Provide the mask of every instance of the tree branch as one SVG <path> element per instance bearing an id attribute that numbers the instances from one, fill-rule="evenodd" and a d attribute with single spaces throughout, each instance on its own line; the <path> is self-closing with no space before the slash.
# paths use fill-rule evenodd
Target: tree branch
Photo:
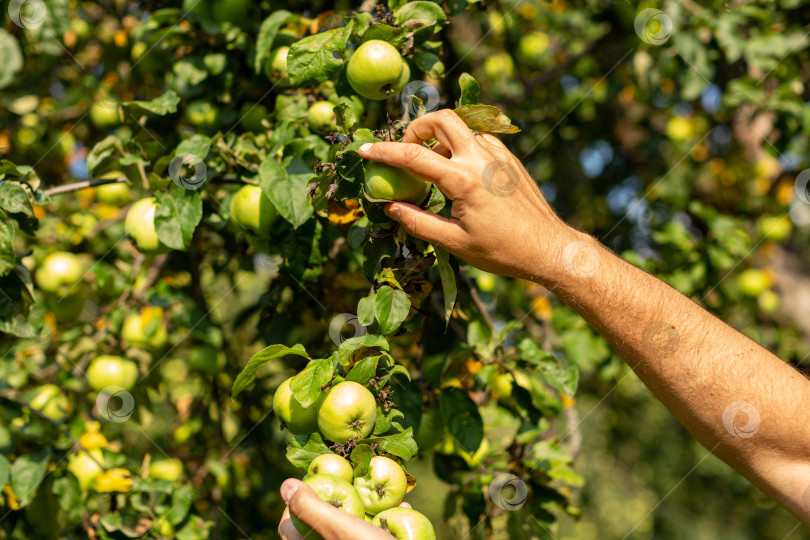
<path id="1" fill-rule="evenodd" d="M 53 187 L 48 189 L 43 192 L 45 196 L 51 196 L 80 190 L 93 187 L 115 183 L 127 183 L 127 178 L 123 175 L 113 179 L 92 179 Z"/>

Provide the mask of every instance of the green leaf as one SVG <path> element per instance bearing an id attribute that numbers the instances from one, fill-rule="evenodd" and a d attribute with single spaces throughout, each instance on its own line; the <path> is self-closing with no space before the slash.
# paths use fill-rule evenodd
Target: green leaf
<path id="1" fill-rule="evenodd" d="M 15 234 L 15 229 L 10 220 L 4 212 L 0 212 L 0 276 L 4 276 L 14 269 L 16 262 L 15 253 L 13 247 L 13 242 Z M 8 295 L 0 295 L 0 306 L 1 308 Z M 6 315 L 1 310 L 0 315 Z"/>
<path id="2" fill-rule="evenodd" d="M 169 90 L 161 96 L 149 101 L 133 101 L 121 103 L 123 107 L 136 111 L 141 110 L 146 111 L 159 116 L 164 116 L 168 114 L 172 114 L 177 112 L 177 107 L 180 102 L 180 98 L 174 90 Z"/>
<path id="3" fill-rule="evenodd" d="M 12 214 L 22 213 L 30 217 L 34 217 L 33 208 L 28 193 L 23 186 L 18 183 L 10 181 L 5 181 L 0 186 L 0 208 L 1 208 Z"/>
<path id="4" fill-rule="evenodd" d="M 410 382 L 411 378 L 410 374 L 406 368 L 400 364 L 394 364 L 389 370 L 380 382 L 380 387 L 385 386 L 392 377 L 397 374 L 401 374 L 405 376 Z"/>
<path id="5" fill-rule="evenodd" d="M 336 105 L 333 109 L 334 113 L 335 113 L 337 126 L 339 131 L 344 134 L 349 135 L 357 121 L 355 112 L 350 106 L 344 103 Z"/>
<path id="6" fill-rule="evenodd" d="M 306 408 L 314 404 L 323 393 L 322 387 L 326 385 L 331 380 L 334 373 L 334 364 L 331 358 L 311 360 L 303 370 L 291 379 L 290 384 L 294 397 L 302 407 Z"/>
<path id="7" fill-rule="evenodd" d="M 10 465 L 8 459 L 2 454 L 0 454 L 0 492 L 2 489 L 8 482 L 11 474 Z"/>
<path id="8" fill-rule="evenodd" d="M 254 61 L 254 73 L 261 73 L 265 60 L 271 51 L 274 40 L 281 26 L 298 17 L 285 10 L 273 11 L 262 23 L 257 36 L 256 45 L 256 55 Z"/>
<path id="9" fill-rule="evenodd" d="M 438 56 L 430 52 L 424 52 L 414 56 L 414 62 L 419 69 L 432 78 L 437 79 L 444 77 L 445 71 L 445 66 Z"/>
<path id="10" fill-rule="evenodd" d="M 376 238 L 371 240 L 364 245 L 363 251 L 365 258 L 363 264 L 364 274 L 370 281 L 374 281 L 376 275 L 379 269 L 382 260 L 387 257 L 395 255 L 397 251 L 396 243 L 390 238 Z"/>
<path id="11" fill-rule="evenodd" d="M 365 350 L 371 348 L 376 349 L 389 350 L 389 344 L 385 337 L 377 334 L 369 334 L 367 335 L 355 337 L 344 340 L 339 346 L 337 353 L 338 363 L 347 368 L 353 365 L 360 354 Z"/>
<path id="12" fill-rule="evenodd" d="M 380 355 L 365 357 L 352 368 L 346 377 L 346 381 L 353 381 L 365 386 L 376 374 L 377 366 Z"/>
<path id="13" fill-rule="evenodd" d="M 338 28 L 303 38 L 292 45 L 287 58 L 290 81 L 293 86 L 311 86 L 322 82 L 328 79 L 330 75 L 343 65 L 342 52 L 343 54 L 348 39 L 354 26 L 354 20 L 350 20 L 344 28 Z"/>
<path id="14" fill-rule="evenodd" d="M 233 385 L 232 392 L 233 399 L 250 384 L 255 380 L 256 372 L 258 368 L 271 361 L 277 359 L 282 358 L 288 355 L 292 355 L 309 358 L 308 354 L 302 345 L 298 344 L 291 348 L 279 344 L 275 344 L 267 347 L 261 351 L 252 356 L 242 371 L 237 377 Z"/>
<path id="15" fill-rule="evenodd" d="M 192 190 L 187 190 L 172 182 L 169 189 L 169 193 L 159 192 L 156 195 L 158 207 L 155 213 L 155 223 L 158 236 L 161 242 L 173 249 L 187 249 L 190 244 L 194 232 L 202 217 L 202 202 L 199 192 Z"/>
<path id="16" fill-rule="evenodd" d="M 116 151 L 123 152 L 123 149 L 120 140 L 115 135 L 110 135 L 96 144 L 89 153 L 86 159 L 88 170 L 91 174 L 95 169 L 98 166 L 107 159 L 114 155 Z"/>
<path id="17" fill-rule="evenodd" d="M 407 40 L 409 28 L 405 27 L 395 27 L 383 24 L 373 24 L 364 31 L 362 42 L 373 40 L 379 40 L 387 42 L 399 49 Z"/>
<path id="18" fill-rule="evenodd" d="M 375 316 L 378 322 L 379 332 L 383 334 L 390 334 L 396 331 L 404 321 L 408 314 L 411 306 L 410 300 L 408 296 L 404 291 L 387 286 L 383 286 L 377 292 L 375 306 Z"/>
<path id="19" fill-rule="evenodd" d="M 386 412 L 379 406 L 377 408 L 377 414 L 373 431 L 373 435 L 380 435 L 384 434 L 390 430 L 394 422 L 394 418 L 401 418 L 405 415 L 400 411 L 396 409 L 392 409 Z"/>
<path id="20" fill-rule="evenodd" d="M 374 457 L 374 452 L 370 446 L 366 444 L 360 444 L 353 449 L 350 458 L 353 465 L 355 477 L 365 476 L 368 472 L 371 459 Z"/>
<path id="21" fill-rule="evenodd" d="M 0 88 L 4 88 L 13 83 L 16 76 L 23 66 L 23 57 L 21 49 L 15 37 L 5 29 L 0 28 L 0 56 L 3 60 L 0 70 Z"/>
<path id="22" fill-rule="evenodd" d="M 51 454 L 50 448 L 43 452 L 31 455 L 22 455 L 15 460 L 10 469 L 11 477 L 10 487 L 17 498 L 20 508 L 24 507 L 31 503 L 35 495 L 40 484 L 47 474 L 47 468 Z"/>
<path id="23" fill-rule="evenodd" d="M 174 156 L 180 156 L 191 155 L 203 161 L 207 156 L 209 152 L 211 143 L 211 139 L 205 135 L 199 134 L 195 134 L 190 137 L 181 141 L 175 149 Z"/>
<path id="24" fill-rule="evenodd" d="M 493 133 L 499 133 L 512 134 L 520 131 L 518 127 L 511 124 L 511 120 L 497 107 L 490 105 L 463 105 L 454 110 L 468 126 L 472 130 Z"/>
<path id="25" fill-rule="evenodd" d="M 437 259 L 437 263 L 438 269 L 441 279 L 444 298 L 445 320 L 446 324 L 449 322 L 456 299 L 457 293 L 457 287 L 455 274 L 450 262 L 449 253 L 443 249 L 438 247 L 434 247 Z"/>
<path id="26" fill-rule="evenodd" d="M 375 293 L 363 298 L 358 302 L 357 313 L 358 322 L 364 326 L 370 326 L 374 321 L 374 316 L 376 300 L 376 293 Z"/>
<path id="27" fill-rule="evenodd" d="M 289 165 L 285 168 L 278 164 L 272 156 L 268 156 L 261 164 L 259 170 L 259 180 L 262 191 L 267 195 L 282 217 L 297 228 L 308 220 L 314 212 L 314 208 L 308 194 L 309 183 L 314 180 L 316 176 L 303 160 L 297 157 L 292 159 Z"/>
<path id="28" fill-rule="evenodd" d="M 303 446 L 299 440 L 300 437 L 295 437 L 291 439 L 286 454 L 288 461 L 296 468 L 306 471 L 312 461 L 318 456 L 327 453 L 332 453 L 324 443 L 319 433 L 312 433 Z"/>
<path id="29" fill-rule="evenodd" d="M 411 21 L 415 21 L 425 26 L 428 26 L 436 24 L 440 26 L 447 23 L 447 18 L 443 10 L 438 4 L 428 1 L 420 0 L 407 3 L 395 11 L 394 16 L 397 23 L 401 25 Z"/>
<path id="30" fill-rule="evenodd" d="M 366 443 L 375 445 L 379 451 L 391 454 L 404 460 L 409 460 L 418 453 L 418 446 L 412 435 L 412 428 L 407 428 L 404 432 L 398 433 L 381 437 L 375 437 L 358 441 L 358 443 Z"/>
<path id="31" fill-rule="evenodd" d="M 186 517 L 191 507 L 194 496 L 190 483 L 176 488 L 172 491 L 171 507 L 165 517 L 168 521 L 174 525 L 180 524 Z"/>
<path id="32" fill-rule="evenodd" d="M 468 452 L 475 452 L 480 446 L 483 439 L 483 421 L 477 407 L 465 390 L 451 387 L 442 389 L 439 400 L 439 407 L 442 418 L 450 433 L 463 449 Z"/>
<path id="33" fill-rule="evenodd" d="M 459 78 L 459 85 L 461 89 L 461 95 L 459 101 L 459 106 L 474 105 L 478 103 L 478 98 L 480 91 L 480 85 L 473 76 L 465 72 Z"/>

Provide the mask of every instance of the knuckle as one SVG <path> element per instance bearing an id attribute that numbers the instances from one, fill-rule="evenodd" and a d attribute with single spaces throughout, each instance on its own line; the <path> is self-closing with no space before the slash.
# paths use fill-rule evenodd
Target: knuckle
<path id="1" fill-rule="evenodd" d="M 407 144 L 403 150 L 401 154 L 406 161 L 406 162 L 410 161 L 415 160 L 421 157 L 423 152 L 423 146 L 416 144 Z"/>

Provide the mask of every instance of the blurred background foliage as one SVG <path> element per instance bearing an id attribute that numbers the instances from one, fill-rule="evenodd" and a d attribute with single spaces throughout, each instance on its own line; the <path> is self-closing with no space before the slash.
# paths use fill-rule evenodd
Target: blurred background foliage
<path id="1" fill-rule="evenodd" d="M 439 54 L 445 72 L 422 77 L 440 87 L 441 107 L 452 106 L 459 96 L 458 76 L 466 70 L 481 83 L 480 102 L 500 106 L 522 131 L 502 138 L 522 160 L 560 216 L 690 297 L 800 369 L 808 351 L 810 199 L 801 172 L 808 167 L 808 6 L 797 0 L 657 3 L 516 0 L 452 5 Z M 233 378 L 251 355 L 268 343 L 305 343 L 311 351 L 329 351 L 328 325 L 333 313 L 352 312 L 369 285 L 362 274 L 323 268 L 322 298 L 312 299 L 291 279 L 277 275 L 279 261 L 262 253 L 219 218 L 214 197 L 203 203 L 208 222 L 182 257 L 143 258 L 123 236 L 124 202 L 87 190 L 43 200 L 33 209 L 40 223 L 35 242 L 17 235 L 14 245 L 29 270 L 55 249 L 79 252 L 93 275 L 78 292 L 87 298 L 84 310 L 62 313 L 36 294 L 37 336 L 24 340 L 8 326 L 11 308 L 5 304 L 0 381 L 0 449 L 9 454 L 49 436 L 63 453 L 94 424 L 87 412 L 71 417 L 68 436 L 20 406 L 17 393 L 55 383 L 71 394 L 71 409 L 90 411 L 95 398 L 78 376 L 96 351 L 115 350 L 125 317 L 157 305 L 174 349 L 134 391 L 137 422 L 103 423 L 110 461 L 137 473 L 166 453 L 183 461 L 183 479 L 194 489 L 193 505 L 170 526 L 184 527 L 186 537 L 236 538 L 244 529 L 252 538 L 272 538 L 282 504 L 276 488 L 289 474 L 277 419 L 267 417 L 273 388 L 293 372 L 275 365 L 239 403 L 228 398 Z M 167 187 L 166 174 L 146 177 L 144 166 L 155 156 L 166 156 L 193 133 L 222 133 L 229 145 L 239 137 L 240 155 L 219 147 L 205 163 L 227 199 L 239 177 L 232 172 L 254 144 L 242 134 L 265 131 L 304 109 L 254 67 L 257 26 L 273 11 L 284 8 L 327 25 L 337 16 L 359 8 L 349 3 L 212 1 L 206 15 L 173 2 L 86 2 L 46 0 L 49 15 L 36 27 L 22 29 L 4 9 L 0 45 L 0 158 L 34 167 L 43 189 L 84 179 L 101 160 L 90 151 L 110 134 L 143 150 L 120 163 L 137 193 Z M 563 422 L 553 424 L 557 442 L 576 460 L 567 485 L 579 520 L 561 513 L 557 538 L 807 538 L 796 521 L 694 441 L 584 321 L 538 286 L 465 269 L 498 327 L 515 318 L 559 357 L 582 371 L 577 395 L 562 401 Z M 97 527 L 100 500 L 84 499 L 64 476 L 48 480 L 42 490 L 53 492 L 19 513 L 5 491 L 0 537 L 52 537 L 44 527 L 56 504 L 85 516 L 74 537 L 89 529 L 137 535 L 142 522 Z M 484 536 L 464 519 L 460 500 L 436 497 L 459 489 L 434 477 L 431 450 L 408 470 L 420 479 L 414 502 L 438 524 L 440 537 Z M 160 517 L 183 487 L 152 478 L 138 484 L 145 501 L 141 515 Z M 180 96 L 177 114 L 151 116 L 132 105 L 118 111 L 118 103 L 162 97 L 168 89 Z M 428 357 L 458 355 L 460 346 L 434 332 Z M 380 127 L 384 110 L 372 106 L 365 118 L 368 127 Z M 292 40 L 308 32 L 311 21 L 287 27 Z M 158 352 L 146 350 L 130 354 L 145 367 Z M 414 356 L 419 348 L 403 341 L 394 356 Z M 314 138 L 307 143 L 314 156 L 325 150 Z M 471 468 L 491 473 L 486 458 Z M 285 247 L 316 259 L 299 244 Z"/>

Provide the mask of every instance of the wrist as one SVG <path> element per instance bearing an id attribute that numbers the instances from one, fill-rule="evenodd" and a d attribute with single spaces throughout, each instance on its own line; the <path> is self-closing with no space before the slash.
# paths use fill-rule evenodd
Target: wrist
<path id="1" fill-rule="evenodd" d="M 605 260 L 606 250 L 596 239 L 563 223 L 549 238 L 549 245 L 538 256 L 543 259 L 537 267 L 543 270 L 532 280 L 553 291 L 564 291 L 576 287 L 581 287 L 584 283 L 593 279 L 598 273 Z"/>

